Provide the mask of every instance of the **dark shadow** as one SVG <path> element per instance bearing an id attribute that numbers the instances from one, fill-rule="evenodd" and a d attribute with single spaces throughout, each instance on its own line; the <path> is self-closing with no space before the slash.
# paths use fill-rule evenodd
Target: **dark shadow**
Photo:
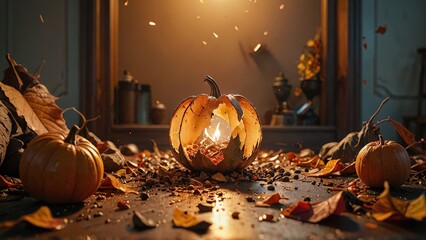
<path id="1" fill-rule="evenodd" d="M 356 232 L 361 230 L 361 227 L 358 222 L 347 216 L 341 215 L 330 215 L 329 217 L 325 219 L 320 222 L 320 225 L 326 226 L 339 229 L 343 231 L 352 232 Z"/>
<path id="2" fill-rule="evenodd" d="M 257 66 L 262 74 L 264 79 L 270 81 L 270 80 L 275 78 L 278 73 L 284 71 L 275 57 L 267 48 L 267 47 L 262 45 L 262 46 L 259 50 L 255 52 L 253 51 L 249 53 L 252 58 L 255 62 Z"/>

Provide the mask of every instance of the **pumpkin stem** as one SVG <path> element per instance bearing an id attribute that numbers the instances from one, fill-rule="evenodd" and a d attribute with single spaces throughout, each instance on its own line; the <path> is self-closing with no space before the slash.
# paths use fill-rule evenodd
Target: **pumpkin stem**
<path id="1" fill-rule="evenodd" d="M 216 98 L 219 98 L 221 95 L 219 88 L 217 84 L 213 78 L 211 76 L 207 75 L 206 76 L 204 81 L 208 83 L 211 89 L 211 91 L 210 95 Z"/>
<path id="2" fill-rule="evenodd" d="M 383 135 L 379 134 L 378 138 L 379 136 L 380 145 L 385 145 L 385 143 Z"/>
<path id="3" fill-rule="evenodd" d="M 76 137 L 77 134 L 80 129 L 79 130 L 78 126 L 74 125 L 73 126 L 70 130 L 69 133 L 65 139 L 64 142 L 75 145 L 75 141 Z"/>

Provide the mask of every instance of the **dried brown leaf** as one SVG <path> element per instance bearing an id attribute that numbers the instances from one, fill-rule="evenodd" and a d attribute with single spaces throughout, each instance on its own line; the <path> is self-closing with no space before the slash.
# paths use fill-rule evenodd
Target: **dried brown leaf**
<path id="1" fill-rule="evenodd" d="M 23 95 L 26 100 L 40 120 L 49 132 L 64 132 L 68 131 L 68 128 L 63 117 L 64 110 L 58 107 L 56 103 L 57 97 L 51 95 L 47 88 L 42 84 L 38 84 L 29 88 Z"/>
<path id="2" fill-rule="evenodd" d="M 384 189 L 376 203 L 372 207 L 373 212 L 372 215 L 375 219 L 379 221 L 392 220 L 404 220 L 413 219 L 418 221 L 422 221 L 426 216 L 426 194 L 422 194 L 417 198 L 411 201 L 403 200 L 396 198 L 391 196 L 390 191 L 389 184 L 385 182 Z"/>
<path id="3" fill-rule="evenodd" d="M 8 102 L 10 102 L 16 110 L 16 114 L 24 119 L 29 129 L 33 130 L 36 134 L 41 135 L 39 134 L 47 133 L 48 131 L 32 108 L 24 97 L 19 91 L 12 87 L 4 84 L 0 82 L 0 88 L 4 93 L 7 98 Z"/>
<path id="4" fill-rule="evenodd" d="M 308 202 L 298 202 L 297 204 L 283 210 L 282 209 L 282 214 L 287 217 L 306 222 L 316 223 L 332 215 L 338 215 L 345 211 L 346 211 L 345 200 L 343 192 L 339 192 L 328 199 L 323 201 L 312 204 Z"/>
<path id="5" fill-rule="evenodd" d="M 281 199 L 289 199 L 285 197 L 280 195 L 278 192 L 267 197 L 263 200 L 261 201 L 257 201 L 255 205 L 257 207 L 270 207 L 271 205 L 278 204 Z"/>
<path id="6" fill-rule="evenodd" d="M 179 227 L 195 231 L 205 231 L 210 227 L 211 223 L 206 221 L 200 220 L 193 214 L 189 214 L 184 212 L 177 208 L 174 210 L 173 217 L 173 223 L 175 227 Z"/>
<path id="7" fill-rule="evenodd" d="M 413 133 L 404 126 L 398 122 L 390 118 L 388 118 L 391 124 L 395 129 L 407 145 L 411 145 L 411 144 L 415 143 L 415 137 Z"/>
<path id="8" fill-rule="evenodd" d="M 9 188 L 15 188 L 21 186 L 23 185 L 19 183 L 14 183 L 10 181 L 4 177 L 0 175 L 0 189 Z"/>
<path id="9" fill-rule="evenodd" d="M 115 177 L 111 174 L 107 173 L 105 173 L 106 177 L 105 178 L 102 182 L 100 189 L 115 189 L 125 193 L 133 193 L 137 194 L 138 192 L 134 190 L 130 187 L 125 184 L 121 183 L 120 180 Z"/>
<path id="10" fill-rule="evenodd" d="M 319 171 L 315 173 L 308 173 L 304 174 L 307 176 L 316 177 L 324 177 L 328 176 L 333 173 L 340 171 L 342 168 L 342 164 L 339 158 L 335 160 L 332 160 L 328 161 L 324 168 Z"/>
<path id="11" fill-rule="evenodd" d="M 64 229 L 67 223 L 67 220 L 62 218 L 53 218 L 50 209 L 46 206 L 42 206 L 36 211 L 32 213 L 22 216 L 22 217 L 15 221 L 5 221 L 7 222 L 0 223 L 0 227 L 12 227 L 19 223 L 23 221 L 25 221 L 37 227 L 52 230 L 59 230 Z"/>

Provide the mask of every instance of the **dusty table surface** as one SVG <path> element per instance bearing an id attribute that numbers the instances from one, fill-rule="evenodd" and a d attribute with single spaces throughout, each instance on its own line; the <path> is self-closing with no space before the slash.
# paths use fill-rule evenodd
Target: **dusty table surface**
<path id="1" fill-rule="evenodd" d="M 282 209 L 287 209 L 301 201 L 320 202 L 354 186 L 355 174 L 319 178 L 304 176 L 309 167 L 295 166 L 293 161 L 289 161 L 286 154 L 281 151 L 263 151 L 255 161 L 243 171 L 230 173 L 225 176 L 202 173 L 191 173 L 174 160 L 169 151 L 164 152 L 157 149 L 153 152 L 144 152 L 129 158 L 125 167 L 111 175 L 127 188 L 126 192 L 120 191 L 116 188 L 105 188 L 104 184 L 96 193 L 80 204 L 57 205 L 45 203 L 32 198 L 21 188 L 3 188 L 0 192 L 0 238 L 64 239 L 349 239 L 362 238 L 423 239 L 426 234 L 426 220 L 420 221 L 411 220 L 380 222 L 371 217 L 368 210 L 346 211 L 339 215 L 332 215 L 318 223 L 308 223 L 283 216 Z M 38 228 L 24 221 L 10 227 L 1 227 L 2 223 L 19 219 L 27 214 L 34 212 L 42 206 L 47 206 L 54 217 L 67 219 L 67 223 L 63 229 L 55 231 Z M 173 215 L 177 208 L 211 224 L 204 232 L 174 226 Z M 391 191 L 392 196 L 407 200 L 415 199 L 426 191 L 424 181 L 420 184 L 405 185 Z M 142 230 L 136 226 L 133 218 L 136 212 L 154 222 L 156 227 Z M 350 190 L 358 196 L 364 195 L 364 198 L 376 199 L 383 189 L 371 189 L 359 187 L 358 190 Z M 278 193 L 282 198 L 279 202 L 268 207 L 257 207 L 256 202 Z"/>
<path id="2" fill-rule="evenodd" d="M 60 231 L 43 230 L 32 226 L 27 223 L 21 223 L 12 228 L 0 229 L 1 238 L 36 238 L 109 239 L 135 238 L 140 239 L 319 239 L 354 238 L 423 238 L 426 234 L 426 222 L 407 221 L 387 223 L 376 221 L 370 217 L 347 213 L 337 216 L 332 216 L 327 219 L 315 224 L 303 222 L 283 217 L 280 210 L 308 197 L 313 201 L 318 201 L 329 198 L 336 191 L 328 191 L 318 178 L 311 178 L 303 180 L 273 183 L 274 189 L 262 181 L 244 181 L 233 183 L 223 183 L 204 191 L 182 190 L 178 192 L 172 188 L 159 186 L 144 190 L 150 196 L 146 200 L 138 194 L 130 193 L 117 193 L 108 195 L 104 198 L 100 198 L 104 193 L 96 194 L 80 204 L 68 205 L 54 205 L 43 203 L 25 195 L 15 194 L 9 194 L 0 198 L 0 221 L 15 219 L 24 214 L 33 212 L 44 204 L 50 208 L 54 216 L 68 218 L 68 225 Z M 194 212 L 198 218 L 213 223 L 206 232 L 201 233 L 174 227 L 172 221 L 172 215 L 175 208 L 190 212 Z M 255 203 L 247 200 L 251 197 L 254 201 L 277 192 L 288 198 L 271 207 L 255 207 Z M 157 224 L 156 228 L 141 230 L 136 229 L 133 223 L 132 218 L 134 211 L 138 211 L 148 218 L 154 220 Z M 404 195 L 408 198 L 416 196 L 425 190 L 419 188 L 404 186 L 396 194 Z M 210 211 L 199 213 L 198 204 L 213 201 L 214 208 Z M 128 201 L 129 209 L 121 211 L 117 206 L 117 201 Z M 264 214 L 273 215 L 273 221 L 260 221 Z M 327 180 L 345 182 L 349 178 Z M 238 218 L 231 217 L 234 212 L 239 212 Z"/>

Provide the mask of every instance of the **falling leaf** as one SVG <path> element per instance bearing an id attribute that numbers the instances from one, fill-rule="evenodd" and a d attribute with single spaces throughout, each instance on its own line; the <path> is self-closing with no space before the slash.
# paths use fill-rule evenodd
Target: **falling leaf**
<path id="1" fill-rule="evenodd" d="M 9 188 L 15 188 L 21 186 L 23 185 L 19 183 L 15 183 L 11 182 L 4 177 L 0 175 L 0 189 Z"/>
<path id="2" fill-rule="evenodd" d="M 112 175 L 108 173 L 105 173 L 106 177 L 105 178 L 102 182 L 100 189 L 114 189 L 119 190 L 125 193 L 133 193 L 138 194 L 138 192 L 134 190 L 133 191 L 130 187 L 123 184 L 117 178 Z"/>
<path id="3" fill-rule="evenodd" d="M 39 16 L 40 22 L 44 24 L 45 22 L 43 16 L 40 14 Z"/>
<path id="4" fill-rule="evenodd" d="M 311 204 L 310 202 L 303 202 L 301 201 L 294 205 L 282 210 L 282 214 L 286 217 L 291 218 L 298 220 L 307 222 L 316 223 L 332 215 L 338 215 L 345 211 L 346 211 L 345 200 L 343 194 L 343 192 L 339 192 L 326 200 Z"/>
<path id="5" fill-rule="evenodd" d="M 57 218 L 53 218 L 51 212 L 49 208 L 45 206 L 41 206 L 37 211 L 23 216 L 18 219 L 19 220 L 13 221 L 8 221 L 0 223 L 0 227 L 12 227 L 19 223 L 23 221 L 25 221 L 33 225 L 34 226 L 45 229 L 54 230 L 59 230 L 64 229 L 67 223 L 67 219 Z"/>
<path id="6" fill-rule="evenodd" d="M 270 207 L 271 205 L 278 204 L 281 199 L 289 199 L 285 197 L 280 195 L 278 192 L 267 197 L 263 200 L 261 201 L 257 201 L 255 205 L 257 207 Z"/>
<path id="7" fill-rule="evenodd" d="M 415 199 L 410 201 L 404 200 L 399 199 L 391 196 L 390 192 L 390 188 L 388 182 L 385 182 L 384 186 L 384 190 L 379 197 L 376 203 L 372 207 L 372 215 L 375 219 L 379 221 L 392 220 L 404 220 L 413 219 L 418 221 L 422 221 L 426 216 L 426 194 L 422 193 L 419 197 Z"/>
<path id="8" fill-rule="evenodd" d="M 380 25 L 375 29 L 375 33 L 377 33 L 383 35 L 385 32 L 386 34 L 387 28 L 387 24 L 383 24 L 385 25 Z"/>
<path id="9" fill-rule="evenodd" d="M 155 228 L 156 226 L 155 222 L 151 219 L 148 219 L 142 215 L 142 214 L 137 211 L 134 211 L 134 214 L 132 218 L 135 228 L 139 230 L 143 230 L 148 229 Z"/>
<path id="10" fill-rule="evenodd" d="M 188 214 L 176 208 L 174 211 L 173 216 L 173 223 L 175 227 L 179 227 L 194 231 L 201 232 L 207 231 L 207 230 L 211 225 L 211 223 L 206 221 L 200 220 L 194 215 L 192 214 Z"/>
<path id="11" fill-rule="evenodd" d="M 308 173 L 304 174 L 307 176 L 316 177 L 324 177 L 328 176 L 333 173 L 340 171 L 342 168 L 342 164 L 339 158 L 335 160 L 332 160 L 328 161 L 324 168 L 319 171 L 315 173 Z"/>
<path id="12" fill-rule="evenodd" d="M 415 143 L 415 137 L 413 133 L 404 126 L 398 122 L 390 118 L 388 118 L 388 119 L 391 124 L 395 129 L 407 145 L 411 145 L 411 144 Z"/>

